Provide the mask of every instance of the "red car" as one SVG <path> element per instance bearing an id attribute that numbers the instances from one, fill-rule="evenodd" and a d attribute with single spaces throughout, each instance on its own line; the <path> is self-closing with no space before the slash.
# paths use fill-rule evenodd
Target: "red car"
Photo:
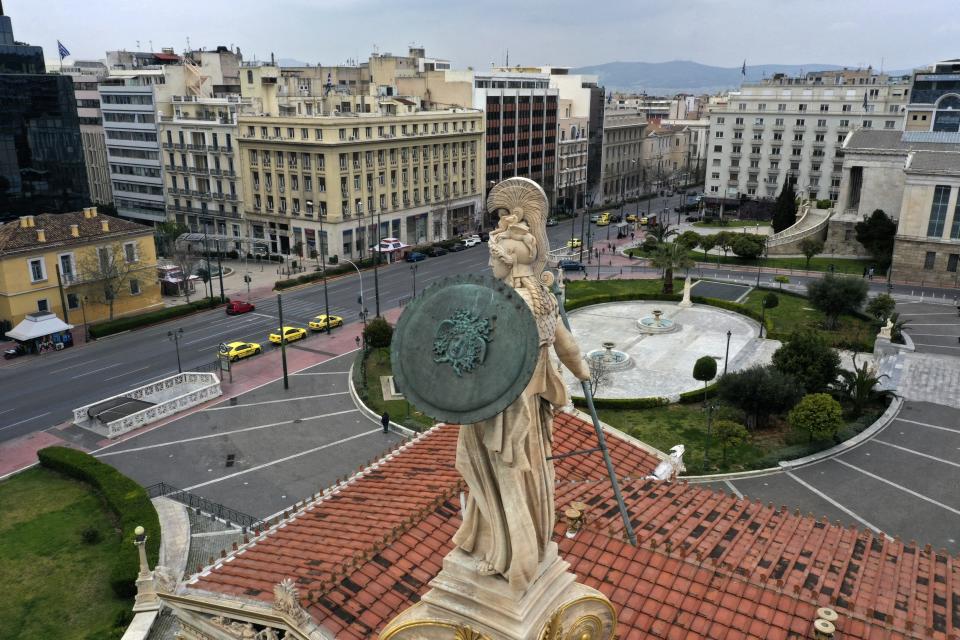
<path id="1" fill-rule="evenodd" d="M 226 306 L 226 315 L 235 315 L 254 311 L 256 307 L 252 304 L 244 301 L 235 300 L 229 302 Z"/>

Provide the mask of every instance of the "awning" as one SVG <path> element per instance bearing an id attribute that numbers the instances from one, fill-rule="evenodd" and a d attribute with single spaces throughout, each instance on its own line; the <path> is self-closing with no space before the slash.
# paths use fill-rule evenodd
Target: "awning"
<path id="1" fill-rule="evenodd" d="M 15 328 L 10 331 L 6 332 L 6 337 L 21 341 L 26 341 L 50 335 L 72 329 L 73 325 L 65 323 L 54 314 L 45 312 L 28 314 Z"/>

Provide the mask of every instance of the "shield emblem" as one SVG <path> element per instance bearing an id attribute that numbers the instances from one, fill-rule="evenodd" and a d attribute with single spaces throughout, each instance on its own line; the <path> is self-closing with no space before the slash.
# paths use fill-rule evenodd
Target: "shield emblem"
<path id="1" fill-rule="evenodd" d="M 417 409 L 439 421 L 456 424 L 469 424 L 490 418 L 501 412 L 519 396 L 531 379 L 539 356 L 539 337 L 534 317 L 524 300 L 511 287 L 489 276 L 479 275 L 462 275 L 446 278 L 428 288 L 406 307 L 395 328 L 391 345 L 392 371 L 398 388 Z"/>

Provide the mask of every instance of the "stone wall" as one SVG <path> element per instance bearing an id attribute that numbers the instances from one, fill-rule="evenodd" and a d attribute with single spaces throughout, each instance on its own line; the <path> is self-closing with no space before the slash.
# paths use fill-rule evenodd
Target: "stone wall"
<path id="1" fill-rule="evenodd" d="M 859 220 L 856 214 L 836 214 L 829 220 L 823 254 L 831 255 L 857 257 L 869 257 L 869 253 L 856 239 L 855 226 Z"/>
<path id="2" fill-rule="evenodd" d="M 941 241 L 908 237 L 897 237 L 894 246 L 892 279 L 896 281 L 904 281 L 920 283 L 930 286 L 957 287 L 958 283 L 958 271 L 947 271 L 950 254 L 960 256 L 960 241 Z M 926 254 L 932 251 L 936 254 L 932 269 L 925 269 Z"/>

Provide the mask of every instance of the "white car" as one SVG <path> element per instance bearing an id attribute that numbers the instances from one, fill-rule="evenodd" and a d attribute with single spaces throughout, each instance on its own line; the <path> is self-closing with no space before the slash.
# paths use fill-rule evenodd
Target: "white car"
<path id="1" fill-rule="evenodd" d="M 481 238 L 477 235 L 473 235 L 468 237 L 464 238 L 463 243 L 466 247 L 472 247 L 477 245 L 481 243 Z"/>

